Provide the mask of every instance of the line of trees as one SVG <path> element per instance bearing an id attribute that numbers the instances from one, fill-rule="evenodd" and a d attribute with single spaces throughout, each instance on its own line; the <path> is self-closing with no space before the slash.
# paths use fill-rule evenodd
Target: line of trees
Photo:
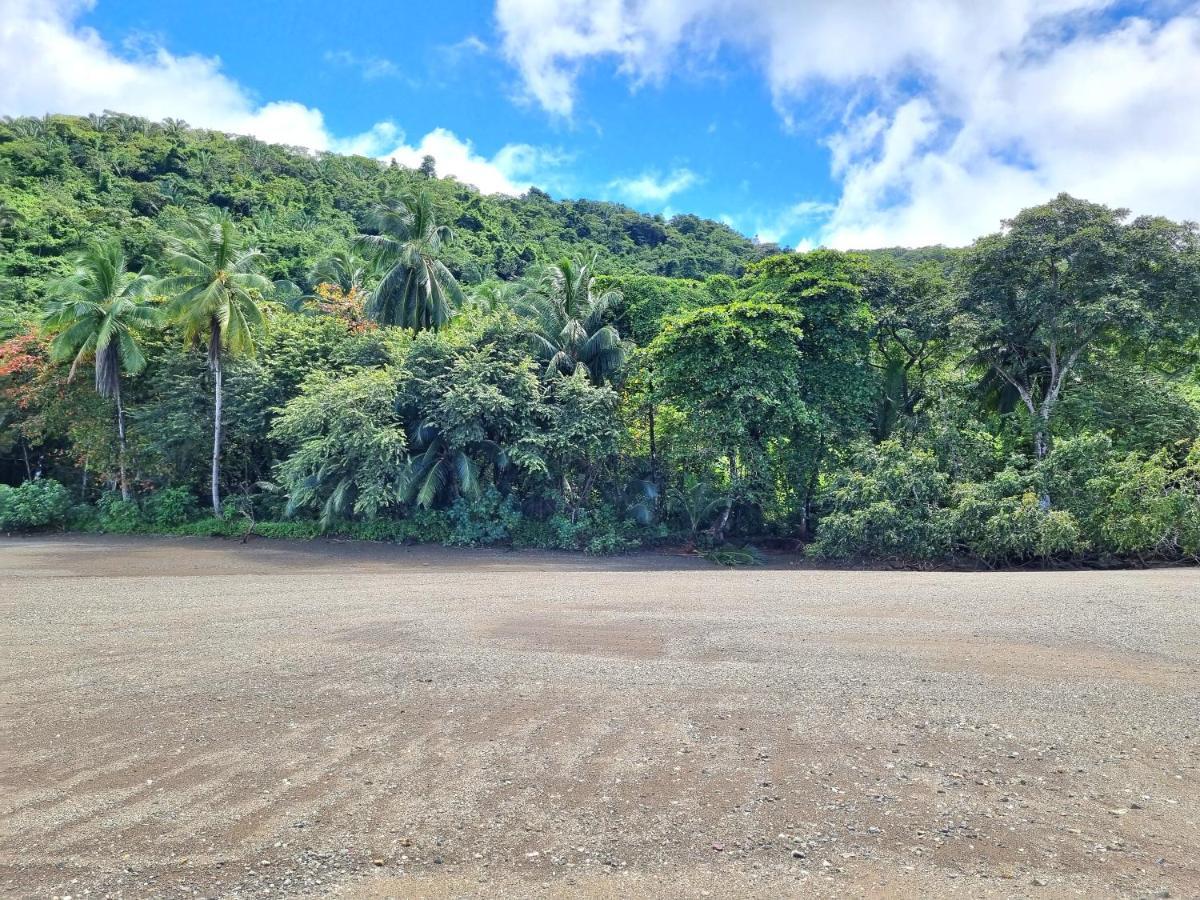
<path id="1" fill-rule="evenodd" d="M 10 315 L 0 352 L 0 442 L 14 486 L 0 492 L 0 528 L 30 525 L 31 497 L 77 528 L 227 531 L 252 525 L 262 534 L 346 533 L 365 537 L 583 548 L 602 553 L 669 539 L 713 547 L 788 542 L 817 555 L 923 561 L 966 555 L 992 564 L 1102 556 L 1179 559 L 1200 557 L 1200 238 L 1194 224 L 1144 217 L 1063 195 L 1019 214 L 965 250 L 767 252 L 700 280 L 632 271 L 594 248 L 526 266 L 520 278 L 461 265 L 461 242 L 472 226 L 431 173 L 413 172 L 357 214 L 357 227 L 314 249 L 301 271 L 293 248 L 276 246 L 271 209 L 256 217 L 192 202 L 155 212 L 148 244 L 103 228 L 59 276 L 23 275 L 34 290 Z M 0 128 L 0 189 L 9 147 Z M 76 376 L 91 366 L 94 391 Z M 750 562 L 753 551 L 720 557 Z"/>

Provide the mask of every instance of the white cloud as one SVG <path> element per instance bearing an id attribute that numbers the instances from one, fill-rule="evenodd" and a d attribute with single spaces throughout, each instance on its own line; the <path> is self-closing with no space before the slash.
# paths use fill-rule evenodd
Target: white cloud
<path id="1" fill-rule="evenodd" d="M 781 243 L 798 230 L 810 230 L 828 218 L 835 208 L 832 204 L 815 201 L 802 201 L 779 210 L 765 214 L 759 213 L 725 214 L 720 217 L 725 224 L 763 243 Z M 807 240 L 801 242 L 799 249 L 811 249 L 813 241 Z"/>
<path id="2" fill-rule="evenodd" d="M 528 96 L 554 115 L 571 116 L 576 108 L 578 75 L 585 66 L 607 60 L 636 85 L 664 80 L 681 66 L 716 65 L 716 48 L 743 55 L 759 68 L 787 125 L 805 100 L 837 121 L 829 141 L 832 174 L 843 186 L 840 200 L 818 237 L 834 247 L 964 241 L 998 226 L 1000 219 L 1063 190 L 1103 202 L 1184 218 L 1200 218 L 1200 9 L 1193 0 L 1145 5 L 1143 17 L 1128 17 L 1114 0 L 858 0 L 854 4 L 810 0 L 497 0 L 496 12 L 504 53 L 517 68 Z"/>
<path id="3" fill-rule="evenodd" d="M 686 190 L 699 182 L 698 175 L 686 168 L 678 168 L 663 176 L 655 172 L 645 172 L 637 177 L 614 179 L 608 187 L 622 197 L 635 203 L 652 204 L 664 204 L 673 196 Z"/>
<path id="4" fill-rule="evenodd" d="M 534 176 L 540 173 L 548 174 L 565 159 L 559 154 L 526 144 L 507 144 L 490 159 L 478 154 L 470 141 L 461 139 L 449 130 L 439 128 L 427 134 L 415 147 L 401 143 L 389 152 L 380 154 L 380 159 L 395 159 L 399 164 L 414 168 L 418 166 L 426 155 L 434 156 L 437 173 L 442 176 L 452 175 L 461 181 L 476 186 L 482 193 L 521 194 L 532 185 Z"/>
<path id="5" fill-rule="evenodd" d="M 562 159 L 555 154 L 526 144 L 508 144 L 489 159 L 475 152 L 470 143 L 441 128 L 428 133 L 414 148 L 404 143 L 404 133 L 392 122 L 381 122 L 359 135 L 337 136 L 328 129 L 321 110 L 293 101 L 258 102 L 245 88 L 222 72 L 219 58 L 194 55 L 178 56 L 158 46 L 129 57 L 116 53 L 94 30 L 77 25 L 78 16 L 93 5 L 87 0 L 0 0 L 0 115 L 42 115 L 48 113 L 88 114 L 111 110 L 158 119 L 178 117 L 196 126 L 255 136 L 269 142 L 326 151 L 368 155 L 416 165 L 426 152 L 436 156 L 439 174 L 455 176 L 488 192 L 520 193 L 539 177 L 539 167 L 556 165 Z M 337 56 L 335 61 L 357 63 L 369 69 L 376 61 Z"/>

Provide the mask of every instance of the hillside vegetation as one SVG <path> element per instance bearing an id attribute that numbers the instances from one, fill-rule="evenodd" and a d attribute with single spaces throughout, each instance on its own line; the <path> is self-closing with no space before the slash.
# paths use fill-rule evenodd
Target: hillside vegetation
<path id="1" fill-rule="evenodd" d="M 723 225 L 685 214 L 666 220 L 611 203 L 554 199 L 535 189 L 518 198 L 488 196 L 436 172 L 436 159 L 414 170 L 363 158 L 305 152 L 185 126 L 112 114 L 0 121 L 0 529 L 54 528 L 293 536 L 339 533 L 367 538 L 614 551 L 666 541 L 693 544 L 725 564 L 754 563 L 765 544 L 797 546 L 820 558 L 875 558 L 922 564 L 960 556 L 994 564 L 1200 558 L 1200 239 L 1196 227 L 1061 195 L 1023 212 L 968 248 L 795 253 L 753 243 Z"/>

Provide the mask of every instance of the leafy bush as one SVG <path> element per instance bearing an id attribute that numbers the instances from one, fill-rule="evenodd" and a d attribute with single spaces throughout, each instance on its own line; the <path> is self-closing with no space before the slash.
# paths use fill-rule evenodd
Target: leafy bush
<path id="1" fill-rule="evenodd" d="M 952 505 L 940 519 L 948 545 L 992 563 L 1018 563 L 1074 554 L 1083 548 L 1079 524 L 1069 511 L 1044 508 L 1039 495 L 1034 488 L 1035 476 L 1009 467 L 987 482 L 962 484 L 955 487 Z"/>
<path id="2" fill-rule="evenodd" d="M 135 501 L 122 499 L 119 493 L 107 492 L 100 497 L 97 505 L 99 516 L 99 526 L 102 531 L 118 533 L 132 533 L 142 530 L 143 523 L 140 509 Z"/>
<path id="3" fill-rule="evenodd" d="M 363 522 L 340 522 L 335 525 L 331 532 L 351 539 L 381 542 L 393 542 L 444 543 L 448 541 L 451 529 L 448 513 L 441 510 L 416 509 L 402 519 L 378 518 Z"/>
<path id="4" fill-rule="evenodd" d="M 0 484 L 0 531 L 23 531 L 41 529 L 60 525 L 64 523 L 71 505 L 69 493 L 63 485 L 52 479 L 39 479 L 24 482 L 16 488 Z"/>
<path id="5" fill-rule="evenodd" d="M 580 550 L 597 555 L 609 555 L 635 549 L 642 545 L 643 538 L 657 533 L 640 527 L 633 520 L 619 518 L 614 511 L 606 507 L 596 510 L 580 510 L 574 518 L 562 513 L 557 513 L 542 521 L 530 518 L 519 518 L 512 530 L 512 544 L 516 547 L 561 550 Z"/>
<path id="6" fill-rule="evenodd" d="M 448 512 L 451 525 L 451 530 L 446 542 L 452 545 L 471 546 L 491 544 L 507 539 L 522 516 L 510 497 L 503 497 L 494 486 L 489 485 L 475 500 L 461 497 L 454 502 Z"/>
<path id="7" fill-rule="evenodd" d="M 197 516 L 197 502 L 195 497 L 188 489 L 181 487 L 172 487 L 159 490 L 147 497 L 143 504 L 142 516 L 145 522 L 157 528 L 172 528 L 187 523 Z"/>
<path id="8" fill-rule="evenodd" d="M 279 410 L 271 434 L 294 450 L 277 468 L 278 478 L 290 499 L 288 510 L 319 509 L 322 528 L 329 529 L 337 520 L 359 515 L 370 521 L 381 508 L 399 500 L 398 486 L 406 470 L 407 441 L 396 403 L 402 374 L 386 370 L 364 370 L 338 378 L 315 371 L 303 384 L 302 392 Z"/>
<path id="9" fill-rule="evenodd" d="M 100 530 L 99 512 L 94 505 L 84 503 L 71 506 L 66 515 L 65 528 L 70 531 L 77 532 L 94 532 Z"/>
<path id="10" fill-rule="evenodd" d="M 907 559 L 928 559 L 945 553 L 947 543 L 939 525 L 940 510 L 948 495 L 948 477 L 938 470 L 937 461 L 931 452 L 916 448 L 906 448 L 896 441 L 891 440 L 861 451 L 855 458 L 852 468 L 839 473 L 825 490 L 818 501 L 830 510 L 821 521 L 817 538 L 808 549 L 813 555 L 822 558 L 865 556 Z"/>
<path id="11" fill-rule="evenodd" d="M 1165 448 L 1144 458 L 1133 452 L 1111 462 L 1091 484 L 1098 501 L 1092 508 L 1088 521 L 1093 542 L 1102 549 L 1121 555 L 1154 556 L 1163 558 L 1196 557 L 1200 551 L 1200 441 L 1197 441 L 1182 465 L 1175 465 Z"/>

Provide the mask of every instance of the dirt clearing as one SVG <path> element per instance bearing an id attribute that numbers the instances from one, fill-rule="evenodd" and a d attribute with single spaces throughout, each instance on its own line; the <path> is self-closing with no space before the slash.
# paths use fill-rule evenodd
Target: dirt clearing
<path id="1" fill-rule="evenodd" d="M 606 561 L 572 556 L 326 544 L 111 538 L 0 540 L 0 896 L 398 896 L 1200 896 L 1200 572 L 1183 568 L 1136 572 L 904 573 L 761 569 L 726 572 L 697 561 L 645 555 Z"/>

